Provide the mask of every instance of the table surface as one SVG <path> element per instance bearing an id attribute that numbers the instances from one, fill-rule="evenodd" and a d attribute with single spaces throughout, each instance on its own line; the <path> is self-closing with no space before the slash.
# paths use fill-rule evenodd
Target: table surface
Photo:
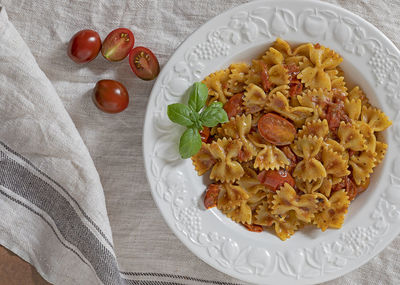
<path id="1" fill-rule="evenodd" d="M 37 272 L 33 266 L 26 262 L 10 251 L 1 246 L 0 247 L 0 285 L 18 285 L 22 284 L 27 285 L 49 285 L 50 283 L 46 282 Z"/>

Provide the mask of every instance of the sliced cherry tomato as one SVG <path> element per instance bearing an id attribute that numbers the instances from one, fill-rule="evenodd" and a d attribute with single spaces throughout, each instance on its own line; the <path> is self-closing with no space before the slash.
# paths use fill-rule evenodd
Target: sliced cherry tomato
<path id="1" fill-rule="evenodd" d="M 103 57 L 112 62 L 116 61 L 120 61 L 127 57 L 129 53 L 132 49 L 135 41 L 133 33 L 129 29 L 123 28 L 118 28 L 109 33 L 103 42 L 103 45 L 101 50 Z"/>
<path id="2" fill-rule="evenodd" d="M 272 84 L 269 79 L 269 76 L 266 64 L 263 62 L 260 63 L 261 67 L 261 74 L 260 72 L 261 81 L 263 89 L 265 92 L 269 92 L 272 88 Z"/>
<path id="3" fill-rule="evenodd" d="M 370 182 L 370 178 L 367 178 L 365 182 L 362 184 L 358 186 L 356 186 L 357 188 L 357 195 L 365 191 L 369 186 Z"/>
<path id="4" fill-rule="evenodd" d="M 273 113 L 267 113 L 260 118 L 258 122 L 258 129 L 261 136 L 267 141 L 275 145 L 288 145 L 294 140 L 296 132 L 296 128 L 287 120 L 280 116 Z"/>
<path id="5" fill-rule="evenodd" d="M 294 96 L 301 94 L 303 87 L 302 83 L 297 79 L 293 80 L 289 83 L 290 90 L 289 88 L 289 96 L 293 97 Z"/>
<path id="6" fill-rule="evenodd" d="M 243 93 L 240 93 L 233 95 L 224 105 L 223 107 L 226 112 L 228 116 L 228 118 L 234 117 L 243 113 L 242 105 L 243 103 Z"/>
<path id="7" fill-rule="evenodd" d="M 345 179 L 345 181 L 346 185 L 345 190 L 348 196 L 350 201 L 354 200 L 358 193 L 357 192 L 357 187 L 355 183 L 347 176 Z"/>
<path id="8" fill-rule="evenodd" d="M 201 138 L 202 142 L 207 143 L 208 139 L 210 135 L 210 128 L 205 126 L 203 126 L 203 129 L 199 131 Z"/>
<path id="9" fill-rule="evenodd" d="M 289 146 L 285 146 L 281 148 L 281 149 L 289 160 L 290 160 L 290 164 L 287 168 L 287 171 L 292 172 L 297 164 L 297 156 L 294 154 Z"/>
<path id="10" fill-rule="evenodd" d="M 243 223 L 242 225 L 248 230 L 252 232 L 263 232 L 263 227 L 259 225 L 251 224 L 250 225 L 248 224 Z"/>
<path id="11" fill-rule="evenodd" d="M 335 100 L 334 103 L 329 103 L 326 116 L 330 130 L 335 131 L 337 130 L 340 125 L 340 122 L 343 121 L 347 122 L 351 122 L 351 121 L 344 111 L 344 102 L 341 100 Z"/>
<path id="12" fill-rule="evenodd" d="M 316 50 L 317 49 L 321 48 L 320 44 L 318 43 L 317 42 L 314 46 Z"/>
<path id="13" fill-rule="evenodd" d="M 129 57 L 129 61 L 132 71 L 140 78 L 144 80 L 152 80 L 157 77 L 160 71 L 160 67 L 157 58 L 152 51 L 144 47 L 139 46 L 131 50 Z"/>
<path id="14" fill-rule="evenodd" d="M 129 101 L 129 97 L 128 92 L 124 85 L 118 81 L 112 80 L 101 80 L 96 83 L 93 94 L 93 100 L 96 106 L 101 110 L 108 113 L 118 113 L 124 110 L 128 105 Z"/>
<path id="15" fill-rule="evenodd" d="M 79 63 L 86 63 L 91 61 L 96 58 L 101 48 L 101 40 L 99 35 L 96 31 L 90 30 L 81 30 L 74 35 L 71 39 L 68 46 L 68 55 L 74 62 Z"/>
<path id="16" fill-rule="evenodd" d="M 293 187 L 295 186 L 295 182 L 293 178 L 288 171 L 284 170 L 285 169 L 282 169 L 278 170 L 264 170 L 258 174 L 258 180 L 263 184 L 267 186 L 272 190 L 275 191 L 277 190 L 286 183 L 287 183 Z"/>
<path id="17" fill-rule="evenodd" d="M 288 71 L 289 76 L 289 80 L 291 81 L 297 79 L 297 76 L 300 72 L 299 68 L 296 64 L 292 63 L 290 64 L 288 64 L 284 66 Z"/>
<path id="18" fill-rule="evenodd" d="M 210 184 L 207 189 L 206 192 L 204 200 L 204 205 L 206 209 L 209 209 L 215 207 L 217 204 L 218 197 L 220 189 L 219 190 L 219 185 L 215 184 Z"/>

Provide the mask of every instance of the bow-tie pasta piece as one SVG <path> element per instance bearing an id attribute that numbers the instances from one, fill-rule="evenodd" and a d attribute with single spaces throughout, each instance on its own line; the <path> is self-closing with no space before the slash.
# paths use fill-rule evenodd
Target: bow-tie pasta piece
<path id="1" fill-rule="evenodd" d="M 340 228 L 344 222 L 344 218 L 347 212 L 350 201 L 344 190 L 340 190 L 333 193 L 329 200 L 329 204 L 324 207 L 321 212 L 315 214 L 314 220 L 314 224 L 323 231 L 329 228 Z"/>
<path id="2" fill-rule="evenodd" d="M 317 191 L 322 186 L 324 179 L 322 178 L 317 179 L 311 182 L 296 178 L 296 185 L 303 193 L 307 194 L 311 194 Z"/>
<path id="3" fill-rule="evenodd" d="M 340 143 L 343 145 L 345 149 L 349 149 L 355 151 L 361 151 L 365 149 L 366 148 L 365 141 L 365 140 L 360 132 L 360 130 L 354 125 L 350 123 L 346 123 L 342 121 L 338 129 L 338 136 L 340 140 Z"/>
<path id="4" fill-rule="evenodd" d="M 346 83 L 343 76 L 337 75 L 339 74 L 338 70 L 334 69 L 335 70 L 331 70 L 327 71 L 328 76 L 329 75 L 331 82 L 331 87 L 332 91 L 339 93 L 344 96 L 348 96 L 347 91 Z"/>
<path id="5" fill-rule="evenodd" d="M 226 70 L 221 70 L 211 74 L 206 77 L 202 82 L 203 83 L 207 86 L 208 90 L 209 97 L 208 100 L 208 104 L 213 103 L 211 102 L 218 101 L 224 103 L 226 103 L 227 100 L 226 93 L 228 93 L 227 89 L 230 71 L 229 69 L 224 69 Z"/>
<path id="6" fill-rule="evenodd" d="M 257 151 L 255 147 L 246 137 L 249 133 L 252 125 L 251 122 L 252 118 L 250 114 L 248 115 L 244 115 L 240 116 L 232 117 L 228 123 L 222 124 L 220 128 L 217 129 L 217 133 L 226 138 L 239 139 L 242 143 L 242 148 L 238 155 L 238 161 L 242 162 L 251 160 L 256 155 Z"/>
<path id="7" fill-rule="evenodd" d="M 312 118 L 316 119 L 321 118 L 322 118 L 322 116 L 325 112 L 324 110 L 326 109 L 327 105 L 332 99 L 332 92 L 328 91 L 325 89 L 313 89 L 311 90 L 305 91 L 302 95 L 298 95 L 297 98 L 301 106 L 306 107 L 312 108 L 317 116 Z"/>
<path id="8" fill-rule="evenodd" d="M 319 187 L 318 192 L 325 196 L 325 197 L 329 198 L 331 194 L 332 188 L 333 182 L 332 184 L 332 179 L 324 178 L 320 188 Z"/>
<path id="9" fill-rule="evenodd" d="M 349 157 L 349 155 L 347 151 L 345 151 L 345 148 L 338 142 L 332 139 L 329 138 L 324 141 L 325 147 L 327 147 L 338 153 L 342 155 L 343 158 L 346 162 L 347 164 Z"/>
<path id="10" fill-rule="evenodd" d="M 348 168 L 347 162 L 342 156 L 340 153 L 338 153 L 327 147 L 324 147 L 322 151 L 322 158 L 323 164 L 328 175 L 332 175 L 336 177 L 341 177 L 346 176 L 350 174 L 350 171 L 346 168 Z"/>
<path id="11" fill-rule="evenodd" d="M 286 156 L 280 149 L 273 145 L 267 142 L 257 133 L 249 134 L 249 140 L 256 146 L 262 149 L 258 153 L 255 159 L 254 163 L 254 167 L 260 170 L 264 170 L 273 169 L 271 170 L 282 168 L 290 164 L 290 160 Z"/>
<path id="12" fill-rule="evenodd" d="M 354 121 L 359 120 L 359 119 L 361 112 L 362 104 L 361 99 L 354 99 L 348 100 L 350 99 L 345 99 L 344 104 L 344 110 L 346 114 L 350 119 Z"/>
<path id="13" fill-rule="evenodd" d="M 312 68 L 311 66 L 304 69 L 299 73 L 298 77 L 306 87 L 308 87 L 312 89 L 317 88 L 324 88 L 331 91 L 331 80 L 329 74 L 326 73 L 326 70 L 333 69 L 341 63 L 343 59 L 337 54 L 333 51 L 323 46 L 314 47 L 310 49 L 310 60 L 314 65 Z"/>
<path id="14" fill-rule="evenodd" d="M 301 138 L 305 136 L 310 136 L 310 134 L 313 138 L 314 136 L 318 137 L 325 138 L 328 136 L 329 132 L 328 122 L 324 119 L 322 122 L 319 118 L 318 120 L 310 121 L 305 124 L 301 130 L 299 130 L 297 135 L 300 139 Z"/>
<path id="15" fill-rule="evenodd" d="M 369 101 L 366 96 L 364 92 L 361 90 L 359 86 L 355 86 L 348 94 L 348 99 L 351 100 L 355 100 L 360 99 L 362 103 L 362 105 L 369 106 Z"/>
<path id="16" fill-rule="evenodd" d="M 375 151 L 376 153 L 375 162 L 375 166 L 379 165 L 382 161 L 386 153 L 388 146 L 387 144 L 379 141 L 376 142 L 376 147 Z"/>
<path id="17" fill-rule="evenodd" d="M 209 148 L 212 155 L 217 161 L 215 165 L 212 168 L 210 175 L 210 179 L 222 182 L 231 182 L 237 180 L 245 173 L 240 163 L 233 159 L 237 159 L 243 143 L 239 140 L 235 140 L 223 138 L 212 142 Z"/>
<path id="18" fill-rule="evenodd" d="M 283 56 L 285 58 L 290 57 L 294 55 L 290 46 L 288 43 L 280 38 L 277 38 L 275 42 L 274 42 L 272 47 L 276 50 L 280 52 Z"/>
<path id="19" fill-rule="evenodd" d="M 297 219 L 295 212 L 291 212 L 284 218 L 271 214 L 271 209 L 268 202 L 265 202 L 257 208 L 256 213 L 254 217 L 254 223 L 260 225 L 264 226 L 269 227 L 273 226 L 276 234 L 279 238 L 283 241 L 291 237 L 295 232 L 297 230 L 301 227 L 303 223 Z"/>
<path id="20" fill-rule="evenodd" d="M 237 64 L 233 64 L 229 67 L 230 71 L 229 78 L 227 82 L 227 85 L 229 94 L 233 94 L 240 93 L 244 91 L 246 86 L 247 86 L 246 82 L 248 79 L 249 71 L 250 67 L 245 63 L 235 63 Z"/>
<path id="21" fill-rule="evenodd" d="M 268 68 L 270 68 L 275 65 L 280 65 L 283 63 L 284 59 L 283 54 L 274 48 L 272 46 L 265 54 L 262 58 L 263 62 L 267 65 Z"/>
<path id="22" fill-rule="evenodd" d="M 267 97 L 272 98 L 274 94 L 278 93 L 278 92 L 283 94 L 286 98 L 289 96 L 289 89 L 290 89 L 289 85 L 281 85 L 274 88 L 269 92 Z"/>
<path id="23" fill-rule="evenodd" d="M 223 213 L 229 218 L 238 223 L 251 224 L 252 224 L 252 211 L 250 207 L 247 203 L 246 201 L 242 201 L 239 205 L 233 208 L 226 210 L 222 210 Z"/>
<path id="24" fill-rule="evenodd" d="M 244 94 L 243 103 L 245 107 L 246 113 L 252 114 L 256 113 L 260 111 L 265 107 L 267 100 L 267 96 L 264 91 L 263 89 L 256 85 L 251 83 L 247 86 L 247 90 Z"/>
<path id="25" fill-rule="evenodd" d="M 376 146 L 376 137 L 373 130 L 372 129 L 368 124 L 362 121 L 356 121 L 356 126 L 359 130 L 363 137 L 365 141 L 365 150 L 370 152 L 373 153 L 375 152 Z"/>
<path id="26" fill-rule="evenodd" d="M 260 59 L 256 59 L 258 60 L 252 60 L 252 64 L 251 64 L 249 72 L 247 77 L 246 84 L 248 85 L 253 84 L 261 86 L 261 73 L 263 68 L 262 67 L 263 61 Z"/>
<path id="27" fill-rule="evenodd" d="M 361 114 L 361 120 L 365 122 L 371 127 L 374 132 L 379 132 L 384 130 L 388 128 L 392 123 L 388 118 L 383 112 L 376 108 L 371 107 L 363 106 Z"/>
<path id="28" fill-rule="evenodd" d="M 196 155 L 192 156 L 192 162 L 199 176 L 203 175 L 205 173 L 214 166 L 217 161 L 215 157 L 213 155 L 210 150 L 210 144 L 202 143 L 202 146 L 200 150 Z"/>
<path id="29" fill-rule="evenodd" d="M 269 80 L 272 84 L 277 85 L 285 85 L 289 84 L 289 76 L 287 72 L 287 70 L 282 64 L 278 64 L 271 67 L 268 72 L 269 76 Z"/>
<path id="30" fill-rule="evenodd" d="M 366 152 L 368 151 L 363 151 L 358 155 L 354 155 L 350 157 L 349 162 L 350 167 L 351 166 L 352 170 L 353 178 L 356 184 L 360 185 L 368 179 L 373 171 L 373 167 L 375 166 L 376 157 L 376 153 Z"/>
<path id="31" fill-rule="evenodd" d="M 242 202 L 246 202 L 249 198 L 250 196 L 248 192 L 243 188 L 237 185 L 234 185 L 230 183 L 222 183 L 224 184 L 219 184 L 220 189 L 217 201 L 217 208 L 221 210 L 226 210 L 233 209 L 240 205 L 241 205 Z"/>
<path id="32" fill-rule="evenodd" d="M 289 184 L 285 183 L 286 184 L 279 189 L 274 196 L 272 209 L 272 213 L 276 215 L 280 215 L 284 217 L 288 216 L 290 211 L 296 212 L 296 217 L 301 221 L 307 223 L 311 222 L 315 212 L 318 208 L 318 202 L 316 196 L 312 194 L 305 194 L 298 196 L 296 192 Z"/>

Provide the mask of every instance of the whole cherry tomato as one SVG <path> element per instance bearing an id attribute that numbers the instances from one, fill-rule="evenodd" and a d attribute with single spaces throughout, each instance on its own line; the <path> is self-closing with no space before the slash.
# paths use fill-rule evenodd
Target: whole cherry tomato
<path id="1" fill-rule="evenodd" d="M 102 48 L 101 50 L 102 54 L 107 60 L 112 61 L 120 61 L 127 57 L 129 53 L 132 49 L 135 41 L 133 33 L 129 29 L 123 28 L 118 28 L 109 33 L 103 42 Z"/>
<path id="2" fill-rule="evenodd" d="M 258 122 L 258 129 L 261 136 L 267 141 L 275 145 L 287 145 L 291 143 L 294 139 L 296 134 L 296 128 L 287 120 L 280 116 L 273 113 L 267 113 L 260 118 Z"/>
<path id="3" fill-rule="evenodd" d="M 241 115 L 243 111 L 242 109 L 243 99 L 243 93 L 238 93 L 233 96 L 225 103 L 223 107 L 226 112 L 228 116 L 228 118 L 234 117 L 237 115 Z"/>
<path id="4" fill-rule="evenodd" d="M 93 94 L 93 100 L 96 106 L 101 110 L 107 113 L 118 113 L 124 110 L 128 105 L 129 101 L 129 97 L 127 89 L 125 88 L 123 84 L 117 81 L 113 80 L 101 80 L 96 83 Z"/>
<path id="5" fill-rule="evenodd" d="M 71 39 L 68 46 L 68 55 L 74 62 L 79 63 L 86 63 L 91 61 L 96 58 L 101 48 L 101 40 L 99 35 L 96 31 L 90 30 L 81 30 L 74 35 Z"/>
<path id="6" fill-rule="evenodd" d="M 159 63 L 155 55 L 148 49 L 144 47 L 139 46 L 131 50 L 129 57 L 129 61 L 132 71 L 140 78 L 144 80 L 152 80 L 158 76 L 160 69 Z"/>

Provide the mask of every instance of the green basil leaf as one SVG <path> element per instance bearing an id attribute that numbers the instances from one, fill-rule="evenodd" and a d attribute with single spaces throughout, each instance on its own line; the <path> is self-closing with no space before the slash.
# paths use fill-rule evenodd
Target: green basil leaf
<path id="1" fill-rule="evenodd" d="M 195 116 L 193 115 L 193 111 L 187 106 L 183 104 L 179 103 L 174 103 L 176 104 L 169 104 L 167 110 L 167 114 L 170 120 L 175 123 L 185 126 L 189 127 L 193 125 L 194 124 Z"/>
<path id="2" fill-rule="evenodd" d="M 193 84 L 191 88 L 190 93 L 188 104 L 195 112 L 199 112 L 204 106 L 208 97 L 208 90 L 207 86 L 203 83 L 199 82 L 197 82 Z"/>
<path id="3" fill-rule="evenodd" d="M 223 107 L 223 103 L 222 103 L 218 101 L 216 101 L 212 102 L 209 106 L 210 107 L 217 107 L 222 108 Z"/>
<path id="4" fill-rule="evenodd" d="M 200 149 L 202 144 L 200 135 L 199 131 L 195 128 L 188 128 L 182 135 L 180 139 L 179 147 L 179 151 L 182 158 L 184 159 L 189 158 L 197 153 Z"/>
<path id="5" fill-rule="evenodd" d="M 209 127 L 213 127 L 217 125 L 219 123 L 223 123 L 228 122 L 228 118 L 227 114 L 224 109 L 218 106 L 209 105 L 200 115 L 200 120 L 203 125 Z"/>

